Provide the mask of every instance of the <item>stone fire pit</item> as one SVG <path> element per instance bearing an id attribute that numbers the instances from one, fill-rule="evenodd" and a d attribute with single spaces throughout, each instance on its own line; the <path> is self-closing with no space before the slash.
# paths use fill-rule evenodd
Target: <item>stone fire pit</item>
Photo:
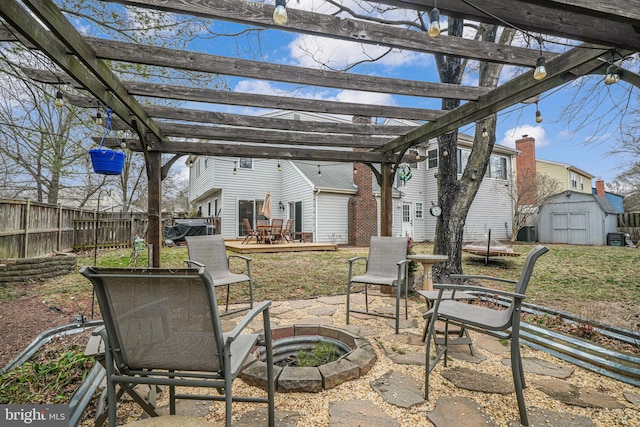
<path id="1" fill-rule="evenodd" d="M 353 334 L 345 330 L 328 326 L 316 325 L 290 325 L 273 328 L 272 333 L 274 358 L 275 362 L 283 358 L 285 354 L 300 350 L 308 349 L 311 344 L 325 341 L 332 342 L 341 349 L 343 354 L 339 360 L 322 365 L 318 367 L 274 366 L 274 373 L 276 380 L 276 391 L 285 392 L 318 392 L 332 388 L 346 381 L 356 379 L 368 372 L 375 363 L 377 358 L 369 340 Z M 261 359 L 264 348 L 260 347 L 254 353 L 254 357 L 247 362 L 240 376 L 246 383 L 266 389 L 266 363 Z"/>

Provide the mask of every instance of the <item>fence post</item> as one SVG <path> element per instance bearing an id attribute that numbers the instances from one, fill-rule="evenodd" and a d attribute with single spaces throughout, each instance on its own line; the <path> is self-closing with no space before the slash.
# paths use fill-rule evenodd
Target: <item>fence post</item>
<path id="1" fill-rule="evenodd" d="M 62 251 L 62 208 L 61 203 L 58 203 L 58 217 L 57 230 L 58 228 L 57 235 L 57 251 L 60 252 Z"/>
<path id="2" fill-rule="evenodd" d="M 27 200 L 24 212 L 23 221 L 24 236 L 22 252 L 22 258 L 27 258 L 28 253 L 29 235 L 29 224 L 30 210 L 31 204 L 30 200 Z"/>

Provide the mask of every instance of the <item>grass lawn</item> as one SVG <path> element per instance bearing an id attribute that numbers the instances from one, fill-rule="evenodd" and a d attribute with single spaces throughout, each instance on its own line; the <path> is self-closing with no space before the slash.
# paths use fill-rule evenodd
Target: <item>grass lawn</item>
<path id="1" fill-rule="evenodd" d="M 526 301 L 575 314 L 585 318 L 637 331 L 640 325 L 640 249 L 606 246 L 548 245 L 551 250 L 537 261 L 527 294 Z M 314 252 L 251 254 L 251 266 L 254 283 L 256 301 L 268 299 L 274 300 L 301 299 L 345 293 L 349 258 L 367 254 L 367 248 L 344 247 L 335 252 Z M 90 312 L 91 289 L 88 281 L 77 273 L 45 281 L 38 289 L 43 299 L 69 312 Z M 526 254 L 535 245 L 526 243 L 515 243 L 512 248 L 523 255 L 519 257 L 492 258 L 488 266 L 482 258 L 467 254 L 462 255 L 464 273 L 487 275 L 517 280 Z M 131 250 L 105 250 L 98 253 L 97 265 L 126 267 L 130 259 Z M 164 267 L 183 267 L 187 254 L 186 247 L 162 248 L 162 263 Z M 79 266 L 93 264 L 93 252 L 80 254 Z M 432 246 L 428 244 L 415 244 L 415 253 L 432 253 Z M 19 292 L 19 288 L 0 290 L 0 298 L 9 298 Z M 244 261 L 232 260 L 231 267 L 236 272 L 243 267 Z M 146 254 L 141 254 L 137 265 L 147 265 Z M 364 263 L 360 263 L 360 268 L 364 270 Z"/>

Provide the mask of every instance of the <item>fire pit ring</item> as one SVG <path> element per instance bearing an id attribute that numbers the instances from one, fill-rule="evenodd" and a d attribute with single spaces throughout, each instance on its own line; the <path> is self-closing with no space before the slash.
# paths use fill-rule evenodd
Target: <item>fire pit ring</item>
<path id="1" fill-rule="evenodd" d="M 332 388 L 344 382 L 358 378 L 368 372 L 375 363 L 377 358 L 370 341 L 343 329 L 320 325 L 301 325 L 278 326 L 272 330 L 274 361 L 274 372 L 276 379 L 276 391 L 283 392 L 318 392 Z M 302 350 L 309 350 L 319 342 L 330 342 L 337 346 L 341 355 L 337 361 L 327 363 L 317 367 L 277 366 L 285 359 Z M 264 360 L 264 347 L 257 347 L 253 354 L 253 358 L 247 362 L 240 376 L 246 383 L 266 389 L 266 364 Z"/>

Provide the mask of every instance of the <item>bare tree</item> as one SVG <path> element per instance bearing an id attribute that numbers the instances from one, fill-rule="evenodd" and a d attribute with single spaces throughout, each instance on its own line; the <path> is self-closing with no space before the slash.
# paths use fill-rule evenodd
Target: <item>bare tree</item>
<path id="1" fill-rule="evenodd" d="M 515 180 L 513 176 L 510 180 L 509 185 L 505 188 L 514 206 L 514 213 L 512 221 L 512 235 L 511 240 L 515 241 L 519 230 L 531 222 L 531 218 L 537 214 L 541 206 L 552 196 L 561 191 L 562 185 L 558 180 L 540 172 L 532 173 L 534 172 L 526 170 L 519 172 L 520 176 L 519 184 L 515 186 Z"/>

